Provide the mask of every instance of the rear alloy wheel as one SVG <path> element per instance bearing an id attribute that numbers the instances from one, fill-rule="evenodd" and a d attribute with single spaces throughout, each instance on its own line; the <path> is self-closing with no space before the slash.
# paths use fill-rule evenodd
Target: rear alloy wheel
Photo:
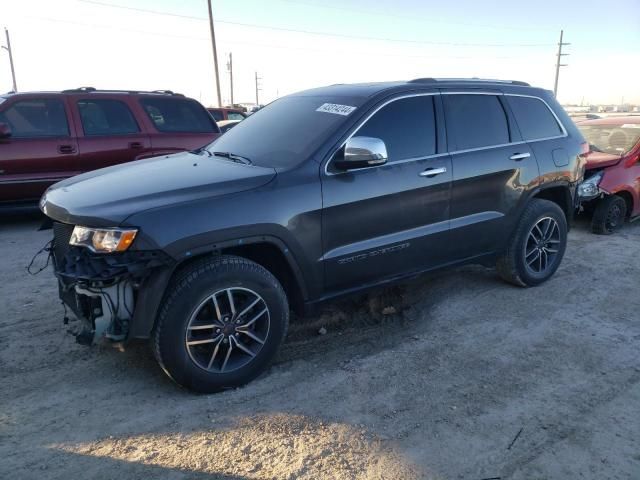
<path id="1" fill-rule="evenodd" d="M 534 224 L 530 230 L 527 239 L 524 243 L 524 255 L 526 267 L 531 275 L 544 275 L 546 270 L 554 266 L 559 250 L 559 246 L 561 242 L 560 233 L 560 228 L 556 220 L 551 217 L 544 217 Z"/>
<path id="2" fill-rule="evenodd" d="M 567 238 L 567 224 L 566 217 L 562 209 L 555 203 L 548 200 L 534 198 L 526 207 L 505 251 L 498 257 L 497 266 L 498 274 L 506 281 L 522 287 L 537 285 L 547 280 L 555 273 L 561 262 L 566 248 Z"/>
<path id="3" fill-rule="evenodd" d="M 593 233 L 607 235 L 617 232 L 623 225 L 626 217 L 627 207 L 625 200 L 621 197 L 617 195 L 611 195 L 605 197 L 598 202 L 594 211 L 591 224 Z"/>
<path id="4" fill-rule="evenodd" d="M 263 267 L 247 259 L 233 256 L 220 256 L 195 262 L 180 273 L 169 288 L 153 333 L 152 344 L 155 356 L 164 371 L 181 386 L 200 392 L 209 393 L 239 386 L 250 381 L 264 371 L 274 357 L 286 334 L 289 318 L 289 308 L 286 294 L 277 279 Z"/>

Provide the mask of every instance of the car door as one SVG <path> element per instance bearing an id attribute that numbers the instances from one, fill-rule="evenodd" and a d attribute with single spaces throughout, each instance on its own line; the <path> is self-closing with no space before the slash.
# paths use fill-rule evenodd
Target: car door
<path id="1" fill-rule="evenodd" d="M 70 97 L 77 123 L 80 128 L 81 133 L 78 138 L 79 150 L 80 154 L 76 163 L 77 173 L 89 171 L 135 160 L 146 156 L 150 156 L 152 151 L 150 139 L 138 123 L 129 106 L 123 99 L 94 93 L 87 95 L 81 95 Z"/>
<path id="2" fill-rule="evenodd" d="M 11 136 L 0 140 L 0 202 L 34 201 L 38 199 L 48 186 L 71 175 L 73 170 L 73 162 L 79 152 L 73 126 L 68 117 L 64 98 L 42 97 L 17 98 L 4 103 L 0 112 L 0 122 L 8 124 L 11 130 Z"/>
<path id="3" fill-rule="evenodd" d="M 437 150 L 439 145 L 436 118 L 440 117 L 439 96 L 431 94 L 417 94 L 392 99 L 376 109 L 351 135 L 379 138 L 385 142 L 389 159 L 385 165 L 345 171 L 335 170 L 330 160 L 322 174 L 323 208 L 322 216 L 325 286 L 328 292 L 374 283 L 387 278 L 421 270 L 442 263 L 441 249 L 446 245 L 448 232 L 451 168 L 448 155 Z M 335 158 L 341 154 L 342 149 L 336 152 Z"/>
<path id="4" fill-rule="evenodd" d="M 461 92 L 443 92 L 442 97 L 445 111 L 448 145 L 452 160 L 453 178 L 451 197 L 451 215 L 450 222 L 451 232 L 450 255 L 454 261 L 493 252 L 507 241 L 517 218 L 518 206 L 524 192 L 539 180 L 539 169 L 529 144 L 522 141 L 517 127 L 508 113 L 508 109 L 500 92 L 465 91 Z"/>
<path id="5" fill-rule="evenodd" d="M 221 133 L 213 118 L 204 107 L 194 100 L 176 96 L 140 96 L 140 103 L 150 125 L 150 137 L 154 155 L 168 154 L 186 150 L 192 150 L 203 146 L 211 142 Z"/>

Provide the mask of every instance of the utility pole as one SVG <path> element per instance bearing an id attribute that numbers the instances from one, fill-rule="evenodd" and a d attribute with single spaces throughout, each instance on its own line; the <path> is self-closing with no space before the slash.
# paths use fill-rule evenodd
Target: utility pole
<path id="1" fill-rule="evenodd" d="M 220 87 L 219 77 L 218 62 L 217 56 L 216 41 L 215 37 L 213 16 L 212 13 L 211 0 L 208 0 L 208 12 L 209 16 L 210 30 L 212 45 L 214 63 L 217 97 L 218 107 L 222 107 Z"/>
<path id="2" fill-rule="evenodd" d="M 229 70 L 230 84 L 230 101 L 232 108 L 234 105 L 233 82 L 233 67 L 232 52 L 230 52 L 229 55 L 229 59 L 227 64 L 228 72 Z"/>
<path id="3" fill-rule="evenodd" d="M 11 73 L 12 74 L 13 90 L 15 92 L 17 92 L 17 88 L 15 72 L 12 52 L 9 34 L 9 32 L 7 28 L 5 28 L 6 40 L 7 44 L 6 46 L 2 46 L 2 48 L 8 51 L 10 63 Z"/>
<path id="4" fill-rule="evenodd" d="M 562 54 L 562 47 L 565 46 L 570 45 L 570 43 L 563 43 L 563 30 L 561 30 L 560 36 L 560 40 L 558 44 L 558 49 L 556 67 L 555 79 L 554 88 L 554 96 L 556 96 L 557 98 L 558 83 L 560 68 L 569 65 L 567 64 L 561 64 L 561 57 L 569 55 L 570 54 Z"/>
<path id="5" fill-rule="evenodd" d="M 255 72 L 255 94 L 256 106 L 260 105 L 259 104 L 259 90 L 261 90 L 261 87 L 259 83 L 262 78 L 260 77 L 258 77 L 258 72 Z"/>

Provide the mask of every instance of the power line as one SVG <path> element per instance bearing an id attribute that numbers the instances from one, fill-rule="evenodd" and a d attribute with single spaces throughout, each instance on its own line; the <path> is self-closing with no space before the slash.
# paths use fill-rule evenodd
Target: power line
<path id="1" fill-rule="evenodd" d="M 545 47 L 555 45 L 544 43 L 527 43 L 517 44 L 495 43 L 468 43 L 428 41 L 404 39 L 398 39 L 383 37 L 362 36 L 319 31 L 269 26 L 249 23 L 218 20 L 217 23 L 238 26 L 306 34 L 360 40 L 368 40 L 390 42 L 444 46 L 465 47 Z M 117 5 L 93 0 L 77 0 L 85 3 L 140 12 L 197 20 L 207 20 L 201 17 L 189 16 L 147 9 Z"/>
<path id="2" fill-rule="evenodd" d="M 368 9 L 359 9 L 334 5 L 329 5 L 299 0 L 279 0 L 282 2 L 308 6 L 313 8 L 328 9 L 351 12 L 368 15 L 397 18 L 423 23 L 433 23 L 441 25 L 457 25 L 481 28 L 498 29 L 522 31 L 522 30 L 541 31 L 545 30 L 548 31 L 553 30 L 550 28 L 529 27 L 521 25 L 517 26 L 497 25 L 490 25 L 467 22 L 449 21 L 442 21 L 439 19 L 432 19 L 421 16 L 420 17 L 398 14 L 389 12 L 375 11 Z"/>
<path id="3" fill-rule="evenodd" d="M 132 29 L 108 25 L 80 22 L 44 17 L 28 17 L 36 20 L 80 26 L 81 27 L 100 28 L 126 32 L 165 37 L 202 41 L 211 40 L 203 36 L 200 37 L 171 34 L 160 32 L 154 32 L 143 30 Z M 522 56 L 512 55 L 504 55 L 500 56 L 492 55 L 483 55 L 479 57 L 475 55 L 410 55 L 399 53 L 384 53 L 378 50 L 367 51 L 358 49 L 360 50 L 350 50 L 350 54 L 359 54 L 376 56 L 380 57 L 403 58 L 426 59 L 458 59 L 462 60 L 479 58 L 488 59 L 518 59 Z M 289 45 L 279 45 L 260 42 L 253 42 L 231 39 L 225 39 L 219 43 L 224 44 L 243 45 L 256 47 L 287 50 L 292 50 L 306 52 L 310 51 L 335 53 L 335 48 L 301 47 L 297 47 Z"/>
<path id="4" fill-rule="evenodd" d="M 495 59 L 499 60 L 520 59 L 522 56 L 514 55 L 483 55 L 479 57 L 476 55 L 410 55 L 399 53 L 385 53 L 378 50 L 374 50 L 368 51 L 359 49 L 357 50 L 350 50 L 350 54 L 356 54 L 369 55 L 379 57 L 424 59 L 443 59 L 464 60 L 480 58 L 485 59 Z M 99 28 L 108 29 L 125 32 L 136 33 L 161 37 L 167 37 L 200 41 L 210 40 L 210 38 L 193 36 L 171 34 L 162 32 L 157 32 L 119 27 L 111 25 L 96 24 L 92 23 L 78 22 L 47 17 L 28 17 L 36 20 L 74 25 L 82 27 Z M 289 45 L 280 45 L 261 42 L 253 42 L 231 39 L 226 39 L 219 42 L 222 44 L 242 45 L 255 47 L 298 51 L 305 52 L 324 52 L 335 53 L 335 49 L 329 47 L 325 48 L 311 47 L 297 47 Z"/>

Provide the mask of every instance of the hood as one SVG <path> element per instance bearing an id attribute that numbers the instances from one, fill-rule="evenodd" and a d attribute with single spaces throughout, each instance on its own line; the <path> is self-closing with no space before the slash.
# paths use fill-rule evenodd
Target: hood
<path id="1" fill-rule="evenodd" d="M 622 156 L 618 155 L 601 152 L 592 152 L 587 156 L 586 167 L 584 168 L 589 169 L 602 168 L 617 164 L 621 160 Z"/>
<path id="2" fill-rule="evenodd" d="M 276 171 L 271 168 L 240 164 L 218 157 L 183 152 L 177 154 L 147 159 L 97 170 L 64 180 L 50 187 L 41 199 L 40 206 L 46 215 L 60 222 L 93 226 L 117 226 L 131 215 L 146 210 L 183 202 L 240 192 L 263 186 L 275 177 Z"/>

